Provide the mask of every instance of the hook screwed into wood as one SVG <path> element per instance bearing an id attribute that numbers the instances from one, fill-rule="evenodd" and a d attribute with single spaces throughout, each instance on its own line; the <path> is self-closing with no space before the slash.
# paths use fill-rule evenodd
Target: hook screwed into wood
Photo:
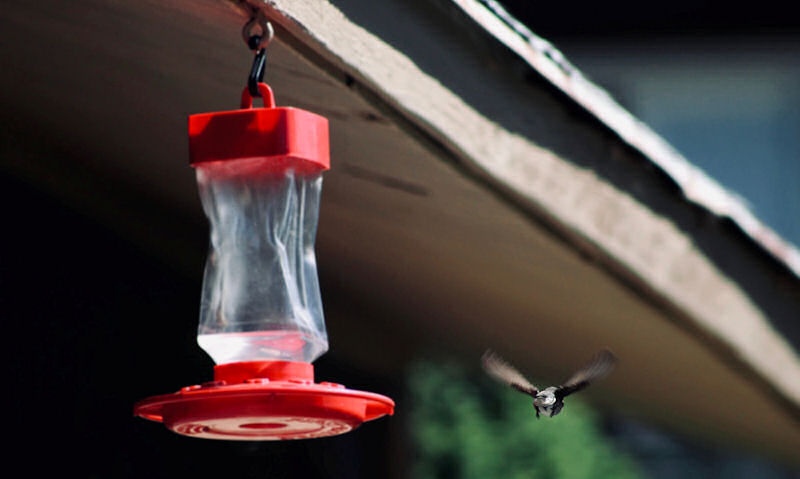
<path id="1" fill-rule="evenodd" d="M 274 29 L 262 10 L 257 10 L 250 19 L 244 26 L 242 30 L 242 37 L 248 48 L 254 51 L 265 48 L 274 37 Z M 258 32 L 255 31 L 257 27 Z"/>

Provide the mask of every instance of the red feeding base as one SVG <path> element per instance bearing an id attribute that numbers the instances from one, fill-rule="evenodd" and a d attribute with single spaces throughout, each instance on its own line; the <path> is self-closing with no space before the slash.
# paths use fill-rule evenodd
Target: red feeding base
<path id="1" fill-rule="evenodd" d="M 394 412 L 394 402 L 388 397 L 373 393 L 346 389 L 343 385 L 328 382 L 314 383 L 312 365 L 308 363 L 279 361 L 256 361 L 224 364 L 215 367 L 214 381 L 200 385 L 188 386 L 175 393 L 147 398 L 134 405 L 134 414 L 143 418 L 164 423 L 167 428 L 179 434 L 201 438 L 235 440 L 270 440 L 303 439 L 338 435 L 355 429 L 362 423 Z"/>

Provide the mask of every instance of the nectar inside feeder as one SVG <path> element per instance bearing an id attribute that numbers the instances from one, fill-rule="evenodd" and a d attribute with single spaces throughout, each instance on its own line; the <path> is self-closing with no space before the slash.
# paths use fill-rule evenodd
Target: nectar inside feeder
<path id="1" fill-rule="evenodd" d="M 163 423 L 174 432 L 190 436 L 215 439 L 272 440 L 322 437 L 348 432 L 364 422 L 393 413 L 394 401 L 379 394 L 347 389 L 343 385 L 326 382 L 315 383 L 312 362 L 328 349 L 313 246 L 316 232 L 323 171 L 329 169 L 328 120 L 299 108 L 275 107 L 272 90 L 264 83 L 256 84 L 265 108 L 252 108 L 253 99 L 248 88 L 243 91 L 241 109 L 189 116 L 190 161 L 196 172 L 201 201 L 211 227 L 211 243 L 203 284 L 198 342 L 216 363 L 213 382 L 185 387 L 175 393 L 147 398 L 134 405 L 135 415 Z"/>

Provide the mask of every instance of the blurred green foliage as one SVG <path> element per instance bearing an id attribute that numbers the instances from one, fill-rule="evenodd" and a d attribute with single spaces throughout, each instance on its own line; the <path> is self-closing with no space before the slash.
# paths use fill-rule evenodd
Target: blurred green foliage
<path id="1" fill-rule="evenodd" d="M 567 398 L 564 411 L 556 417 L 536 419 L 531 400 L 511 389 L 490 381 L 479 372 L 464 369 L 453 363 L 419 362 L 409 373 L 411 432 L 416 448 L 412 477 L 423 479 L 439 478 L 482 479 L 496 478 L 511 479 L 554 478 L 633 478 L 642 477 L 633 460 L 615 447 L 599 428 L 597 415 L 577 397 Z"/>

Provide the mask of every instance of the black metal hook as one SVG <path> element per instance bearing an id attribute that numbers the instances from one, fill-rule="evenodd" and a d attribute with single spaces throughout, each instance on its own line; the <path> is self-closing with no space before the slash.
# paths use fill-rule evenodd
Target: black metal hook
<path id="1" fill-rule="evenodd" d="M 265 70 L 266 50 L 265 48 L 261 48 L 255 55 L 252 67 L 248 79 L 248 83 L 247 83 L 249 92 L 252 97 L 262 97 L 258 90 L 258 83 L 263 82 L 264 74 Z"/>

